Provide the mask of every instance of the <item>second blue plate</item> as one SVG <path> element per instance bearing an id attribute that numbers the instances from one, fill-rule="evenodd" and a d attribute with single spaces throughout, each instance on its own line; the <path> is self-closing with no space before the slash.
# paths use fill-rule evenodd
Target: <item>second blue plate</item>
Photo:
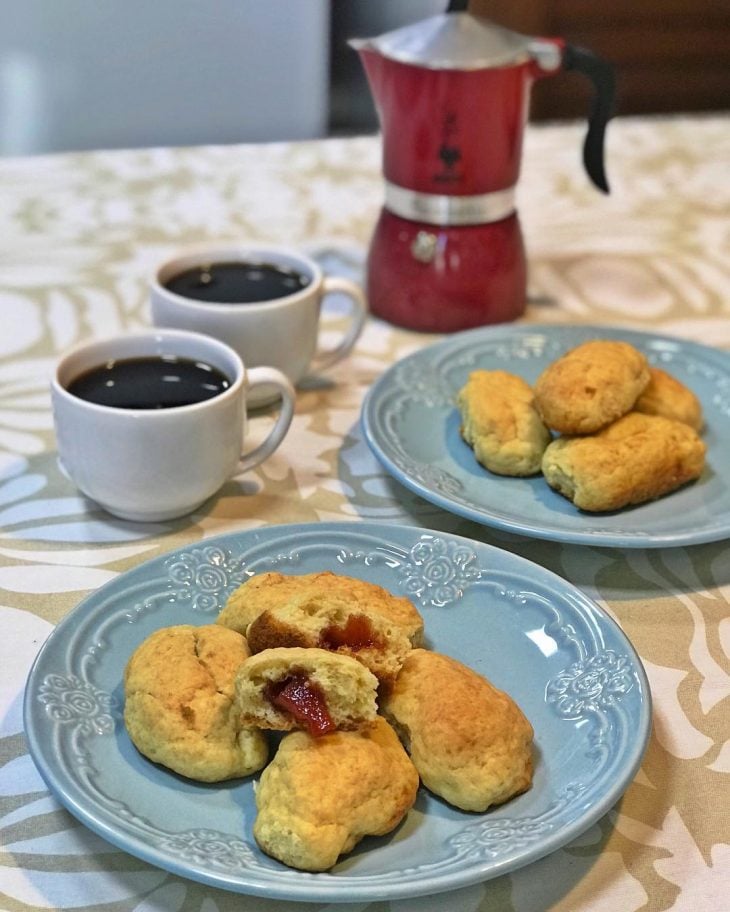
<path id="1" fill-rule="evenodd" d="M 680 339 L 606 327 L 509 326 L 480 328 L 461 333 L 413 353 L 389 368 L 369 390 L 362 409 L 363 432 L 371 449 L 385 469 L 403 485 L 439 507 L 482 524 L 533 537 L 571 543 L 630 548 L 648 548 L 687 545 L 720 540 L 730 536 L 730 361 L 730 354 Z M 660 366 L 690 387 L 702 401 L 706 420 L 703 436 L 707 446 L 707 464 L 700 480 L 659 500 L 612 513 L 591 514 L 580 511 L 548 486 L 542 476 L 524 479 L 496 476 L 480 466 L 459 432 L 460 418 L 454 398 L 472 370 L 508 370 L 533 383 L 548 364 L 579 343 L 594 338 L 609 338 L 627 341 L 645 353 L 651 363 Z"/>

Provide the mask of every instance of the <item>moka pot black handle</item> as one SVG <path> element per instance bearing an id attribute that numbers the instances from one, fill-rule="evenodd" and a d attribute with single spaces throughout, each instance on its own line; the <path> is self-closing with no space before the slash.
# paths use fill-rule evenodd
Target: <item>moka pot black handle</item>
<path id="1" fill-rule="evenodd" d="M 583 147 L 583 162 L 587 173 L 596 187 L 606 193 L 610 192 L 605 170 L 605 135 L 608 122 L 614 113 L 615 93 L 615 75 L 612 65 L 591 51 L 566 42 L 563 55 L 563 69 L 578 72 L 587 76 L 592 83 L 595 91 L 589 116 L 588 128 Z"/>

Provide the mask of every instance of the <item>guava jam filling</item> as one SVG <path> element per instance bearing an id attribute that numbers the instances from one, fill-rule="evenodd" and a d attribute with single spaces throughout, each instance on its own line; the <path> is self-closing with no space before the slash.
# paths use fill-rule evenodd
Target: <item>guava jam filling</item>
<path id="1" fill-rule="evenodd" d="M 335 730 L 336 727 L 328 711 L 324 695 L 319 687 L 313 683 L 303 674 L 293 674 L 278 681 L 269 683 L 266 688 L 266 697 L 274 706 L 290 715 L 304 726 L 311 736 L 319 736 Z"/>
<path id="2" fill-rule="evenodd" d="M 343 647 L 347 647 L 355 651 L 366 648 L 381 645 L 380 638 L 376 635 L 368 618 L 364 615 L 351 615 L 344 626 L 331 625 L 324 629 L 320 635 L 320 643 L 322 648 L 333 650 Z"/>

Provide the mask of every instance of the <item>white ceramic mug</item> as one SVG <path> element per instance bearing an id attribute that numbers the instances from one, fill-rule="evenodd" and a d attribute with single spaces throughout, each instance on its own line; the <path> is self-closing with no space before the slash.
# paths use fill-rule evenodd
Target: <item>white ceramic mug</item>
<path id="1" fill-rule="evenodd" d="M 221 340 L 233 347 L 248 366 L 268 365 L 278 368 L 295 385 L 309 372 L 323 370 L 346 356 L 352 349 L 362 330 L 367 313 L 364 294 L 357 284 L 347 279 L 324 275 L 316 261 L 301 252 L 271 245 L 236 244 L 198 247 L 162 263 L 151 282 L 150 299 L 152 322 L 159 327 L 171 327 L 205 333 Z M 190 269 L 211 264 L 232 262 L 268 264 L 299 272 L 308 281 L 306 286 L 285 296 L 243 304 L 220 303 L 196 300 L 171 291 L 165 286 L 173 277 Z M 324 295 L 336 292 L 346 295 L 350 303 L 349 321 L 340 340 L 333 348 L 322 350 L 318 347 L 321 306 Z M 263 405 L 277 398 L 277 391 L 263 387 L 249 398 L 249 406 Z"/>
<path id="2" fill-rule="evenodd" d="M 285 375 L 271 367 L 258 367 L 248 371 L 238 354 L 226 344 L 205 335 L 183 331 L 151 329 L 83 343 L 61 357 L 50 386 L 59 457 L 63 467 L 81 491 L 117 517 L 138 521 L 160 521 L 188 514 L 215 493 L 232 474 L 255 467 L 278 447 L 291 424 L 296 394 Z M 147 357 L 177 358 L 207 364 L 223 374 L 229 385 L 211 398 L 189 404 L 163 408 L 129 408 L 95 404 L 68 391 L 69 385 L 88 371 L 111 362 Z M 261 384 L 274 385 L 282 399 L 282 408 L 270 433 L 258 447 L 241 456 L 246 430 L 246 396 Z"/>

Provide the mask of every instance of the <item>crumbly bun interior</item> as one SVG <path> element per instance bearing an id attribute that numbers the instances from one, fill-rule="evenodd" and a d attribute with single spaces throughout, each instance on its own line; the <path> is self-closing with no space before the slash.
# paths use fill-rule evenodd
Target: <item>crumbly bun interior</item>
<path id="1" fill-rule="evenodd" d="M 319 592 L 312 592 L 308 586 L 307 591 L 291 597 L 284 603 L 263 611 L 247 628 L 247 639 L 252 653 L 279 647 L 321 648 L 357 659 L 377 677 L 381 686 L 392 686 L 407 654 L 412 646 L 404 628 L 380 613 L 353 606 L 349 600 L 324 588 Z"/>
<path id="2" fill-rule="evenodd" d="M 373 720 L 377 711 L 377 678 L 363 665 L 355 659 L 320 649 L 293 647 L 267 649 L 251 656 L 241 664 L 235 679 L 236 704 L 241 724 L 285 732 L 306 725 L 290 712 L 279 707 L 272 698 L 288 682 L 299 681 L 319 698 L 334 726 L 339 729 L 353 729 Z"/>

